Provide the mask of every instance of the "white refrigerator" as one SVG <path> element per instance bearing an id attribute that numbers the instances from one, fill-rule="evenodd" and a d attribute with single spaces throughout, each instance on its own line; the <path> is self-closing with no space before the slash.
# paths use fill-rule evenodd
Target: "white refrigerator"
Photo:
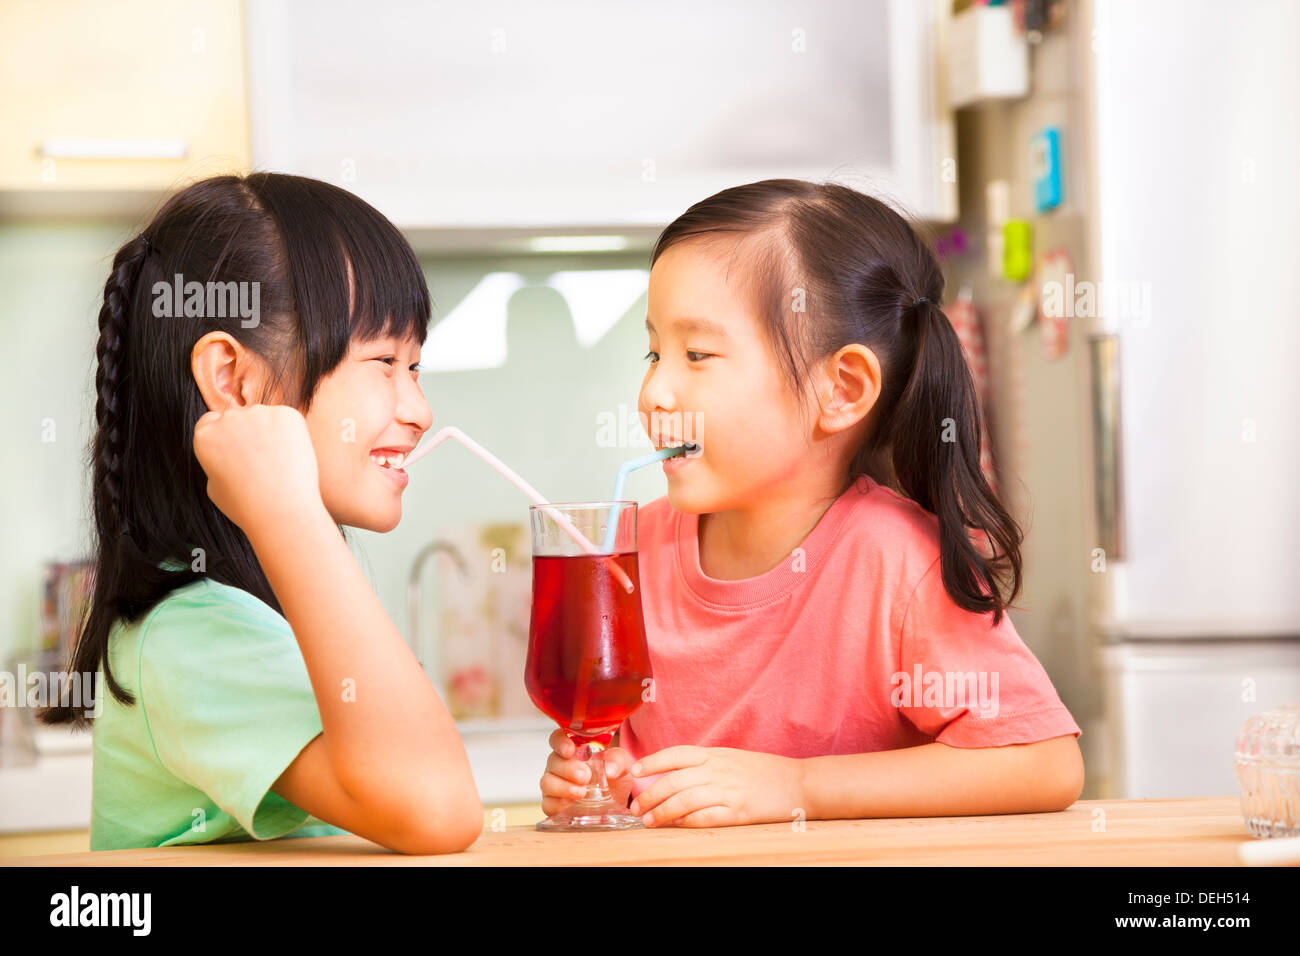
<path id="1" fill-rule="evenodd" d="M 1113 797 L 1144 798 L 1235 794 L 1232 742 L 1247 717 L 1300 697 L 1300 247 L 1300 67 L 1292 42 L 1300 33 L 1300 4 L 1258 1 L 1227 5 L 1200 0 L 1095 0 L 1092 37 L 1093 169 L 1089 224 L 1100 287 L 1090 335 L 1096 548 L 1092 556 L 1091 623 L 1105 685 L 1105 711 Z"/>

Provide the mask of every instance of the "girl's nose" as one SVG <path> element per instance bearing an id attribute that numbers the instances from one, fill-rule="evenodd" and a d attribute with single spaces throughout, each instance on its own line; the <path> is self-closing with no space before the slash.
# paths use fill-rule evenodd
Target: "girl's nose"
<path id="1" fill-rule="evenodd" d="M 397 410 L 397 418 L 405 424 L 409 424 L 424 432 L 432 426 L 433 413 L 417 381 L 408 377 L 406 381 L 399 389 L 399 398 Z"/>
<path id="2" fill-rule="evenodd" d="M 675 393 L 669 382 L 668 377 L 659 371 L 652 370 L 643 385 L 640 396 L 639 406 L 643 417 L 657 412 L 661 413 L 670 412 L 677 408 Z"/>

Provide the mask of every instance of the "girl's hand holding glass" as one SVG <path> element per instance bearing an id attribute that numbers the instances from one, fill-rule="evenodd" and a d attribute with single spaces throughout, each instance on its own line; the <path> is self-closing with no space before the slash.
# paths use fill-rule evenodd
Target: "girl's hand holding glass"
<path id="1" fill-rule="evenodd" d="M 578 757 L 578 748 L 563 729 L 556 729 L 548 739 L 553 752 L 548 756 L 546 771 L 541 780 L 542 801 L 541 806 L 544 814 L 549 818 L 586 793 L 590 777 L 590 769 L 587 761 Z M 633 762 L 632 756 L 625 748 L 614 746 L 604 752 L 603 756 L 608 786 L 612 800 L 620 806 L 626 806 L 631 788 L 631 779 L 627 771 Z"/>
<path id="2" fill-rule="evenodd" d="M 663 774 L 631 803 L 631 812 L 641 815 L 647 827 L 673 824 L 690 827 L 711 827 L 805 820 L 809 815 L 802 785 L 801 761 L 795 758 L 729 748 L 709 748 L 694 746 L 673 746 L 644 757 L 630 769 L 635 778 Z"/>

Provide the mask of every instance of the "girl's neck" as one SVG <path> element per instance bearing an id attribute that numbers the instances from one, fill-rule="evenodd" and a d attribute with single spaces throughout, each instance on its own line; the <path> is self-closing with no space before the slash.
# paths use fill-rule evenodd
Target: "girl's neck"
<path id="1" fill-rule="evenodd" d="M 752 506 L 700 515 L 697 527 L 700 567 L 706 576 L 719 580 L 741 580 L 766 573 L 791 556 L 792 552 L 807 538 L 833 503 L 852 483 L 847 477 L 837 486 L 780 488 L 774 490 Z"/>

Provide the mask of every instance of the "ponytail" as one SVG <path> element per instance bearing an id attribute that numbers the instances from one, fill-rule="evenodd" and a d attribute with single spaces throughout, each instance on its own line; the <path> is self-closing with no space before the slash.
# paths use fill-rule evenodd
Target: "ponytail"
<path id="1" fill-rule="evenodd" d="M 1021 530 L 999 502 L 980 466 L 982 424 L 976 390 L 959 338 L 933 296 L 923 298 L 903 307 L 902 322 L 915 322 L 915 357 L 910 376 L 877 445 L 888 446 L 895 479 L 903 493 L 939 518 L 941 574 L 947 591 L 958 606 L 976 613 L 994 612 L 993 625 L 999 624 L 1005 607 L 1013 601 L 1021 588 Z M 999 588 L 999 576 L 1009 571 L 1010 591 L 1004 599 Z"/>

